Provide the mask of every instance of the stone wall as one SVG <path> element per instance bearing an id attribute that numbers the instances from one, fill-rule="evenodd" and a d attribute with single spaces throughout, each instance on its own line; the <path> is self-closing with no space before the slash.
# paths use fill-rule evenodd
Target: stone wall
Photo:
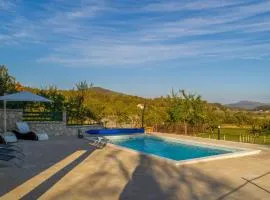
<path id="1" fill-rule="evenodd" d="M 8 131 L 12 130 L 16 128 L 16 122 L 21 121 L 22 121 L 23 117 L 22 110 L 18 109 L 19 110 L 15 109 L 7 109 L 7 129 Z M 0 109 L 0 132 L 3 132 L 4 130 L 4 110 L 2 109 Z"/>
<path id="2" fill-rule="evenodd" d="M 90 129 L 95 129 L 104 128 L 100 125 L 95 125 L 75 126 L 68 126 L 67 127 L 65 119 L 66 119 L 65 114 L 65 112 L 63 116 L 63 121 L 56 122 L 52 121 L 47 121 L 49 122 L 43 121 L 29 121 L 27 122 L 30 127 L 31 130 L 38 132 L 44 132 L 48 134 L 49 136 L 68 135 L 77 135 L 79 129 L 83 131 L 83 132 Z M 24 121 L 23 120 L 23 110 L 7 109 L 7 130 L 12 130 L 16 129 L 16 122 Z M 0 132 L 3 132 L 4 122 L 3 115 L 3 111 L 4 110 L 0 109 Z"/>
<path id="3" fill-rule="evenodd" d="M 50 136 L 65 135 L 66 133 L 66 124 L 63 122 L 44 122 L 34 121 L 32 122 L 27 122 L 30 127 L 31 130 L 42 133 L 43 132 L 47 133 Z"/>
<path id="4" fill-rule="evenodd" d="M 112 118 L 114 117 L 105 118 L 102 120 L 105 126 L 105 127 L 110 128 L 129 128 L 140 127 L 141 125 L 141 121 L 140 117 L 133 116 L 131 121 L 128 123 L 119 123 L 114 119 Z"/>
<path id="5" fill-rule="evenodd" d="M 66 123 L 64 122 L 28 122 L 29 125 L 31 129 L 37 132 L 44 132 L 46 133 L 50 136 L 66 135 L 70 136 L 72 135 L 74 136 L 78 134 L 78 131 L 79 129 L 83 132 L 90 129 L 95 129 L 102 128 L 102 126 L 95 125 L 75 126 L 66 126 Z"/>
<path id="6" fill-rule="evenodd" d="M 69 135 L 77 135 L 78 133 L 79 128 L 82 132 L 84 132 L 91 129 L 100 129 L 104 127 L 100 125 L 83 125 L 81 126 L 67 126 L 66 129 L 66 134 Z"/>

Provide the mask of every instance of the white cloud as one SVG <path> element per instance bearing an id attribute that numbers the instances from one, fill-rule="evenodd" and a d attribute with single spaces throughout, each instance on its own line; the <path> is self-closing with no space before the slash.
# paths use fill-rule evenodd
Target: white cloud
<path id="1" fill-rule="evenodd" d="M 245 40 L 240 41 L 236 40 L 229 40 L 223 41 L 215 40 L 217 41 L 201 42 L 192 42 L 181 44 L 170 44 L 160 45 L 150 44 L 146 45 L 128 44 L 108 44 L 102 45 L 99 43 L 95 44 L 87 43 L 77 43 L 56 51 L 49 56 L 45 58 L 40 59 L 39 62 L 54 62 L 74 67 L 84 67 L 107 66 L 111 66 L 116 67 L 121 66 L 142 64 L 146 64 L 164 61 L 173 59 L 205 57 L 209 59 L 214 57 L 225 58 L 234 58 L 251 59 L 253 55 L 256 59 L 260 59 L 260 53 L 255 52 L 258 50 L 267 52 L 270 48 L 270 44 L 257 44 L 247 45 Z"/>
<path id="2" fill-rule="evenodd" d="M 93 4 L 95 5 L 88 5 L 82 8 L 75 11 L 74 11 L 67 13 L 67 17 L 71 19 L 86 18 L 94 17 L 100 13 L 107 11 L 114 11 L 111 8 L 104 5 L 96 4 L 98 5 Z"/>
<path id="3" fill-rule="evenodd" d="M 167 1 L 157 4 L 151 4 L 130 9 L 120 10 L 121 6 L 98 0 L 77 2 L 71 1 L 58 0 L 56 5 L 47 4 L 37 5 L 43 9 L 34 13 L 32 17 L 26 16 L 18 9 L 30 5 L 22 3 L 16 6 L 15 11 L 5 15 L 10 21 L 0 28 L 0 45 L 29 44 L 38 43 L 50 49 L 50 53 L 38 59 L 38 62 L 53 63 L 76 67 L 113 66 L 143 65 L 176 59 L 189 58 L 231 58 L 254 59 L 265 59 L 265 52 L 269 52 L 270 48 L 269 41 L 266 36 L 261 37 L 261 33 L 266 34 L 270 32 L 270 16 L 265 14 L 264 18 L 257 17 L 270 11 L 270 1 L 262 1 L 258 3 L 251 3 L 251 1 L 216 1 L 212 0 L 202 1 L 193 1 L 186 3 L 175 1 Z M 185 15 L 178 16 L 170 12 L 160 15 L 155 14 L 162 11 L 186 11 Z M 192 15 L 186 14 L 192 9 Z M 225 33 L 226 37 L 218 36 Z M 154 14 L 148 11 L 155 11 Z"/>
<path id="4" fill-rule="evenodd" d="M 158 3 L 156 3 L 150 4 L 144 7 L 143 10 L 154 12 L 170 12 L 174 11 L 193 10 L 199 10 L 208 9 L 221 8 L 231 6 L 240 5 L 248 2 L 247 0 L 243 1 L 231 0 L 205 0 L 203 1 L 190 1 L 186 2 L 182 1 L 169 1 Z"/>
<path id="5" fill-rule="evenodd" d="M 12 9 L 14 9 L 15 5 L 16 4 L 9 0 L 0 0 L 0 12 L 1 10 L 4 11 L 8 11 Z"/>

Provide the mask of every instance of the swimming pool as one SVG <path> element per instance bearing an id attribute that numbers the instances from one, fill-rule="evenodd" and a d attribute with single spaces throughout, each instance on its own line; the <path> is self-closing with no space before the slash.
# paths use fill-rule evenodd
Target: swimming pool
<path id="1" fill-rule="evenodd" d="M 245 149 L 236 148 L 232 148 L 217 146 L 212 146 L 204 144 L 194 143 L 184 140 L 172 139 L 161 137 L 146 135 L 142 136 L 132 137 L 122 137 L 115 139 L 113 137 L 109 137 L 112 144 L 116 145 L 149 155 L 165 158 L 165 159 L 180 162 L 187 161 L 192 162 L 204 159 L 215 159 L 222 155 L 224 156 L 228 155 L 234 157 L 237 153 L 250 152 Z"/>

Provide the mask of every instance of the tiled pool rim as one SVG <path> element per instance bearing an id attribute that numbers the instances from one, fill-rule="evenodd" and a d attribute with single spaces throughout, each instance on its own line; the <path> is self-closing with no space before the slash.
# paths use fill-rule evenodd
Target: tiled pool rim
<path id="1" fill-rule="evenodd" d="M 180 161 L 176 161 L 168 158 L 161 157 L 156 155 L 145 153 L 125 147 L 110 143 L 108 143 L 108 146 L 122 150 L 138 155 L 143 155 L 149 157 L 178 166 L 182 165 L 193 164 L 211 161 L 224 159 L 240 157 L 253 155 L 258 154 L 262 151 L 254 149 L 230 146 L 219 144 L 215 144 L 208 142 L 200 142 L 187 139 L 178 138 L 156 135 L 149 134 L 151 136 L 163 139 L 164 140 L 175 142 L 188 144 L 195 145 L 210 147 L 222 149 L 238 150 L 242 150 L 230 153 L 218 155 L 204 157 L 185 160 Z M 134 137 L 142 137 L 146 135 L 148 136 L 148 134 L 135 134 L 136 135 L 132 135 L 110 136 L 106 136 L 106 138 L 111 139 L 126 139 Z"/>

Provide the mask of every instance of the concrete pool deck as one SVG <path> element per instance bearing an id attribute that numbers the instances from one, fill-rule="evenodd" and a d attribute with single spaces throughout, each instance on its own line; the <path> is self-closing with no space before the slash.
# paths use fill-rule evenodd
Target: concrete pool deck
<path id="1" fill-rule="evenodd" d="M 270 199 L 270 148 L 266 146 L 220 141 L 174 135 L 162 134 L 171 137 L 182 138 L 200 141 L 239 147 L 257 149 L 261 150 L 260 154 L 242 157 L 225 159 L 181 166 L 176 166 L 151 157 L 132 153 L 109 146 L 100 150 L 96 149 L 89 145 L 87 140 L 78 139 L 72 136 L 68 137 L 61 136 L 51 138 L 51 140 L 42 142 L 28 141 L 20 141 L 19 144 L 26 155 L 25 161 L 20 169 L 13 166 L 6 166 L 0 165 L 0 199 L 119 199 L 235 199 Z"/>

